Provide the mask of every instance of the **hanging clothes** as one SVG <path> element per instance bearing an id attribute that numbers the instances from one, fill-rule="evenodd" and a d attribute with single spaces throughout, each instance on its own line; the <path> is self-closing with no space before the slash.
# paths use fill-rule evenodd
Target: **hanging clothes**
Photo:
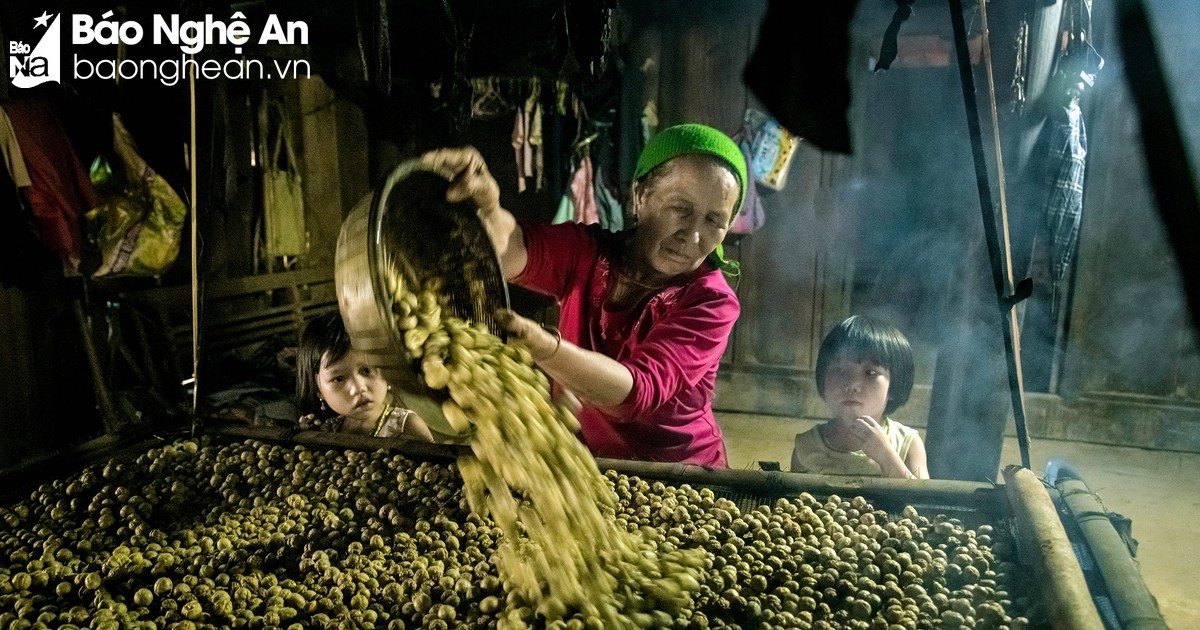
<path id="1" fill-rule="evenodd" d="M 518 193 L 525 192 L 526 188 L 525 163 L 524 161 L 527 138 L 527 124 L 523 107 L 517 107 L 516 114 L 511 140 L 511 144 L 514 150 Z"/>
<path id="2" fill-rule="evenodd" d="M 595 175 L 593 185 L 598 221 L 604 228 L 611 232 L 619 232 L 624 230 L 624 213 L 623 206 L 610 190 L 603 175 L 601 167 L 598 163 L 595 167 Z"/>
<path id="3" fill-rule="evenodd" d="M 1068 105 L 1054 109 L 1050 116 L 1047 168 L 1048 193 L 1044 208 L 1046 224 L 1050 235 L 1049 243 L 1053 280 L 1056 286 L 1064 277 L 1073 257 L 1078 237 L 1081 220 L 1087 149 L 1086 131 L 1077 99 L 1073 99 Z"/>
<path id="4" fill-rule="evenodd" d="M 748 234 L 759 230 L 765 222 L 765 214 L 760 196 L 757 191 L 757 178 L 749 176 L 741 209 L 730 227 L 729 232 L 736 234 Z M 739 147 L 748 166 L 753 165 L 753 132 L 748 123 L 744 123 L 742 127 L 731 137 Z"/>
<path id="5" fill-rule="evenodd" d="M 65 275 L 78 276 L 82 253 L 81 216 L 96 204 L 94 191 L 87 174 L 58 118 L 45 101 L 10 101 L 2 106 L 11 121 L 13 130 L 24 157 L 31 185 L 24 189 L 41 241 L 61 256 Z"/>
<path id="6" fill-rule="evenodd" d="M 535 139 L 535 131 L 533 127 L 533 121 L 537 95 L 537 83 L 535 79 L 530 90 L 530 94 L 523 104 L 524 111 L 523 122 L 525 131 L 522 146 L 521 164 L 524 177 L 531 178 L 535 177 L 534 168 L 534 155 L 533 146 Z M 541 133 L 539 128 L 536 132 L 536 142 L 541 143 Z"/>
<path id="7" fill-rule="evenodd" d="M 31 184 L 22 153 L 7 115 L 0 108 L 0 151 L 3 155 L 4 169 L 0 169 L 0 286 L 34 289 L 42 285 L 41 270 L 47 268 L 53 257 L 47 249 L 40 244 L 29 213 L 21 198 L 20 188 L 28 188 Z"/>
<path id="8" fill-rule="evenodd" d="M 528 140 L 529 145 L 533 148 L 533 157 L 531 166 L 536 180 L 535 190 L 541 191 L 545 184 L 544 169 L 544 142 L 542 128 L 542 107 L 540 103 L 535 103 L 533 109 Z M 539 95 L 536 94 L 530 98 L 535 98 Z"/>
<path id="9" fill-rule="evenodd" d="M 18 188 L 27 187 L 32 185 L 26 165 L 24 156 L 16 137 L 16 133 L 9 118 L 2 108 L 0 110 L 0 153 L 3 157 L 5 167 L 13 184 Z"/>
<path id="10" fill-rule="evenodd" d="M 590 155 L 585 155 L 581 160 L 572 177 L 569 189 L 569 193 L 565 195 L 553 222 L 555 223 L 572 222 L 583 224 L 591 224 L 600 222 L 594 194 L 594 174 Z"/>

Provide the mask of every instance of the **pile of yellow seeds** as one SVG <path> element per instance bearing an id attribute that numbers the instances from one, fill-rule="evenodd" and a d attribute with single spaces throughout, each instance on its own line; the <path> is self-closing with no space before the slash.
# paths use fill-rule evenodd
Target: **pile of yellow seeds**
<path id="1" fill-rule="evenodd" d="M 418 295 L 398 290 L 394 297 L 396 325 L 413 360 L 419 361 L 426 384 L 433 389 L 447 389 L 450 397 L 442 406 L 448 424 L 468 439 L 474 455 L 461 457 L 458 463 L 468 503 L 477 514 L 490 516 L 504 535 L 495 560 L 510 591 L 535 606 L 539 616 L 551 621 L 581 614 L 611 628 L 663 626 L 688 605 L 703 567 L 701 554 L 677 549 L 665 552 L 614 522 L 615 496 L 590 454 L 574 434 L 579 425 L 569 410 L 551 402 L 549 383 L 525 349 L 506 344 L 483 328 L 443 314 L 434 283 Z M 523 622 L 516 614 L 504 619 L 512 627 L 520 627 Z"/>

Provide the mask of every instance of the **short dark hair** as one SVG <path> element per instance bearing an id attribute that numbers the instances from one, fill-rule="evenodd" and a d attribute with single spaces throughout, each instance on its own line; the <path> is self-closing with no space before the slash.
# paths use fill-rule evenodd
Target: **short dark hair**
<path id="1" fill-rule="evenodd" d="M 865 315 L 852 315 L 841 322 L 828 333 L 820 346 L 816 368 L 816 383 L 819 394 L 823 397 L 826 374 L 831 364 L 840 356 L 845 356 L 857 361 L 868 360 L 888 369 L 889 375 L 888 401 L 884 412 L 890 414 L 907 402 L 913 385 L 914 373 L 914 362 L 910 343 L 899 329 L 887 323 Z"/>
<path id="2" fill-rule="evenodd" d="M 339 313 L 335 311 L 315 317 L 306 326 L 302 334 L 297 351 L 297 377 L 296 388 L 297 408 L 300 415 L 315 414 L 319 416 L 337 415 L 329 409 L 323 411 L 319 409 L 320 396 L 317 381 L 323 358 L 328 354 L 328 362 L 333 363 L 346 356 L 351 347 L 351 342 Z"/>

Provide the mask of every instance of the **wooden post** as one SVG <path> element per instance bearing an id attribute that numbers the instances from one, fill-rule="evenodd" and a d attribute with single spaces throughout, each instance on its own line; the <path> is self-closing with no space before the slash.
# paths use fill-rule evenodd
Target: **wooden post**
<path id="1" fill-rule="evenodd" d="M 117 413 L 109 392 L 92 335 L 92 331 L 89 318 L 85 315 L 81 302 L 76 298 L 72 303 L 78 323 L 92 378 L 94 391 L 106 432 L 112 433 L 116 430 L 118 422 Z"/>

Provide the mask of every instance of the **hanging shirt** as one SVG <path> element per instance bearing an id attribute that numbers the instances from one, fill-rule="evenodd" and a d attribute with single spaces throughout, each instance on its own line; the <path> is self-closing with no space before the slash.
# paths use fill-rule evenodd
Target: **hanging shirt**
<path id="1" fill-rule="evenodd" d="M 27 187 L 32 185 L 21 149 L 11 122 L 4 110 L 0 108 L 0 153 L 3 157 L 4 165 L 13 183 L 18 188 Z"/>
<path id="2" fill-rule="evenodd" d="M 722 435 L 711 408 L 717 369 L 741 307 L 721 272 L 704 263 L 696 272 L 654 293 L 629 310 L 613 311 L 604 306 L 614 281 L 612 265 L 622 239 L 595 226 L 567 223 L 559 225 L 522 224 L 528 257 L 525 269 L 513 282 L 518 285 L 557 298 L 561 311 L 559 328 L 563 338 L 585 349 L 599 352 L 623 364 L 633 376 L 633 388 L 624 402 L 614 409 L 584 408 L 580 414 L 581 438 L 596 456 L 641 460 L 679 462 L 716 467 L 728 465 Z"/>
<path id="3" fill-rule="evenodd" d="M 554 223 L 572 222 L 586 225 L 600 222 L 595 196 L 593 171 L 590 156 L 585 156 L 580 162 L 570 181 L 569 189 L 559 207 L 559 212 L 555 215 Z M 607 224 L 602 224 L 603 229 L 609 229 Z"/>
<path id="4" fill-rule="evenodd" d="M 25 190 L 39 236 L 44 243 L 60 255 L 67 272 L 77 274 L 82 252 L 81 217 L 96 204 L 95 194 L 87 174 L 74 151 L 64 129 L 48 105 L 39 101 L 16 101 L 3 104 L 3 108 L 10 119 L 28 171 L 30 185 Z"/>

